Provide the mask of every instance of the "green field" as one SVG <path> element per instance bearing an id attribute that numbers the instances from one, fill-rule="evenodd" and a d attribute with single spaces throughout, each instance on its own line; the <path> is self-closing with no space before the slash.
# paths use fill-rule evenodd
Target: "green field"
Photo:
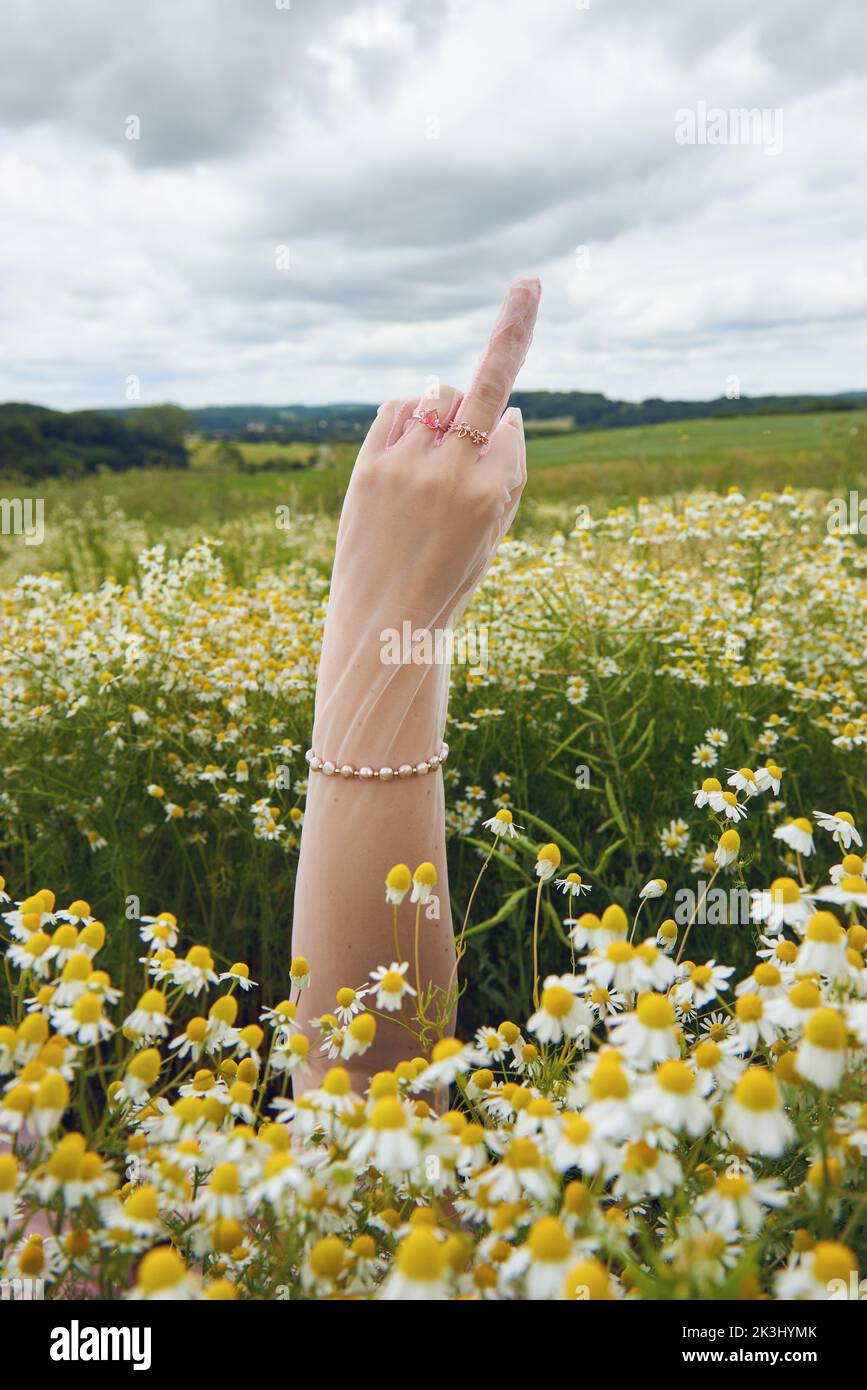
<path id="1" fill-rule="evenodd" d="M 528 484 L 513 532 L 519 536 L 540 537 L 571 525 L 576 505 L 583 502 L 596 515 L 613 505 L 630 504 L 642 496 L 675 500 L 695 487 L 721 491 L 735 485 L 747 494 L 813 485 L 840 495 L 867 483 L 867 411 L 706 420 L 589 432 L 568 430 L 538 437 L 528 431 Z M 204 534 L 220 531 L 242 556 L 244 527 L 288 505 L 293 516 L 337 516 L 357 450 L 352 442 L 319 446 L 302 441 L 287 445 L 243 441 L 237 445 L 251 471 L 239 472 L 220 463 L 221 441 L 197 441 L 193 447 L 189 471 L 139 470 L 90 476 L 80 480 L 48 479 L 39 485 L 45 504 L 47 545 L 25 549 L 15 537 L 0 537 L 0 578 L 7 581 L 28 569 L 66 568 L 83 584 L 106 567 L 124 579 L 134 567 L 135 551 L 119 558 L 112 552 L 110 516 L 119 514 L 136 523 L 139 546 L 165 543 L 172 554 Z M 329 527 L 311 540 L 311 559 L 327 563 Z M 316 466 L 270 470 L 261 467 L 270 459 L 293 463 L 316 457 Z M 2 486 L 7 496 L 22 488 L 28 496 L 33 487 L 8 478 Z M 249 565 L 278 558 L 280 552 L 264 553 L 249 556 Z M 250 570 L 234 564 L 233 577 L 240 579 Z"/>
<path id="2" fill-rule="evenodd" d="M 529 484 L 524 498 L 531 503 L 576 502 L 583 499 L 614 502 L 637 496 L 663 496 L 697 487 L 724 488 L 734 485 L 749 491 L 793 485 L 848 486 L 864 476 L 867 411 L 690 421 L 598 431 L 557 429 L 556 433 L 537 438 L 528 428 Z M 254 469 L 270 458 L 297 461 L 321 454 L 320 467 L 280 472 L 231 473 L 215 465 L 218 446 L 210 441 L 196 445 L 189 473 L 133 471 L 79 481 L 47 480 L 42 486 L 46 501 L 68 500 L 74 505 L 105 495 L 115 496 L 123 509 L 163 525 L 183 525 L 198 519 L 204 524 L 228 519 L 238 511 L 269 507 L 278 501 L 294 502 L 300 509 L 333 512 L 338 507 L 355 455 L 355 445 L 343 442 L 321 448 L 306 442 L 285 445 L 245 441 L 237 447 Z"/>

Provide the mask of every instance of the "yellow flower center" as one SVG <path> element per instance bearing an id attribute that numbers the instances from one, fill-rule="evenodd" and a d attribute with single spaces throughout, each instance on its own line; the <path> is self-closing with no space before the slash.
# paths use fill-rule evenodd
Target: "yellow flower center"
<path id="1" fill-rule="evenodd" d="M 169 1246 L 163 1246 L 152 1250 L 143 1257 L 138 1270 L 138 1283 L 140 1288 L 147 1293 L 155 1293 L 176 1285 L 185 1277 L 185 1267 L 179 1255 Z"/>
<path id="2" fill-rule="evenodd" d="M 774 902 L 785 905 L 795 903 L 801 899 L 801 890 L 799 884 L 793 879 L 789 877 L 782 877 L 774 880 L 771 886 L 771 894 Z"/>
<path id="3" fill-rule="evenodd" d="M 764 1008 L 762 1001 L 757 994 L 745 994 L 736 1002 L 735 1011 L 738 1019 L 742 1022 L 754 1022 L 763 1016 Z"/>
<path id="4" fill-rule="evenodd" d="M 664 1062 L 656 1070 L 656 1080 L 661 1088 L 672 1093 L 682 1095 L 687 1094 L 695 1088 L 695 1078 L 692 1071 L 685 1061 L 675 1059 Z"/>
<path id="5" fill-rule="evenodd" d="M 736 1101 L 745 1109 L 760 1112 L 769 1111 L 779 1107 L 779 1093 L 776 1081 L 770 1072 L 765 1068 L 754 1066 L 748 1068 L 736 1085 L 733 1094 Z"/>
<path id="6" fill-rule="evenodd" d="M 557 985 L 544 988 L 541 998 L 541 1005 L 542 1009 L 556 1019 L 561 1019 L 568 1015 L 574 1004 L 574 997 L 565 987 Z"/>
<path id="7" fill-rule="evenodd" d="M 828 1008 L 818 1008 L 808 1019 L 804 1032 L 804 1038 L 813 1045 L 833 1051 L 845 1050 L 847 1037 L 845 1024 L 838 1011 Z"/>
<path id="8" fill-rule="evenodd" d="M 546 1216 L 535 1222 L 530 1231 L 528 1238 L 528 1245 L 534 1259 L 538 1261 L 558 1263 L 567 1259 L 571 1249 L 571 1243 L 567 1233 L 560 1220 L 555 1216 Z"/>
<path id="9" fill-rule="evenodd" d="M 399 1100 L 393 1097 L 385 1097 L 375 1103 L 369 1122 L 371 1128 L 378 1131 L 402 1129 L 406 1127 L 407 1115 Z"/>
<path id="10" fill-rule="evenodd" d="M 828 1285 L 832 1279 L 842 1279 L 848 1284 L 851 1273 L 857 1270 L 857 1262 L 851 1249 L 842 1243 L 834 1241 L 819 1241 L 814 1248 L 813 1257 L 813 1271 L 816 1281 L 821 1285 Z"/>
<path id="11" fill-rule="evenodd" d="M 672 1027 L 675 1019 L 674 1007 L 665 996 L 651 992 L 642 996 L 638 1002 L 636 1013 L 639 1021 L 645 1028 L 654 1029 L 664 1029 Z"/>
<path id="12" fill-rule="evenodd" d="M 818 911 L 811 916 L 806 926 L 806 938 L 812 941 L 827 944 L 835 944 L 842 940 L 844 933 L 841 925 L 833 914 L 827 911 Z"/>
<path id="13" fill-rule="evenodd" d="M 399 1247 L 396 1258 L 396 1267 L 404 1278 L 411 1281 L 429 1283 L 437 1281 L 442 1275 L 444 1267 L 444 1255 L 440 1244 L 434 1234 L 428 1229 L 421 1228 L 412 1231 L 404 1238 Z"/>

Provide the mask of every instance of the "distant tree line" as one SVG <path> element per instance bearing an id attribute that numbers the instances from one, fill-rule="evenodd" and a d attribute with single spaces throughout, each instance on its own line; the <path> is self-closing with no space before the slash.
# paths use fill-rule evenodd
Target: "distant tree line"
<path id="1" fill-rule="evenodd" d="M 867 406 L 867 392 L 844 393 L 834 396 L 802 395 L 722 398 L 702 401 L 669 401 L 657 397 L 634 402 L 612 400 L 601 393 L 574 391 L 513 392 L 510 402 L 520 408 L 526 420 L 538 421 L 544 433 L 544 421 L 570 421 L 574 429 L 607 429 L 703 418 L 725 418 L 737 416 L 855 410 Z M 205 437 L 242 439 L 254 437 L 261 442 L 286 443 L 298 441 L 350 441 L 364 436 L 375 414 L 376 406 L 339 404 L 320 406 L 234 406 L 210 407 L 190 411 L 195 428 Z"/>
<path id="2" fill-rule="evenodd" d="M 185 437 L 192 424 L 184 409 L 170 404 L 145 407 L 125 414 L 96 410 L 61 412 L 27 404 L 9 403 L 0 405 L 0 471 L 30 478 L 82 476 L 103 470 L 117 471 L 153 467 L 181 469 L 189 466 Z"/>
<path id="3" fill-rule="evenodd" d="M 520 408 L 525 419 L 537 421 L 570 419 L 576 429 L 600 429 L 621 428 L 704 418 L 728 418 L 736 416 L 855 410 L 867 404 L 867 393 L 829 397 L 806 395 L 721 398 L 705 401 L 670 401 L 659 398 L 649 398 L 639 402 L 614 401 L 599 393 L 569 392 L 513 392 L 510 403 Z"/>
<path id="4" fill-rule="evenodd" d="M 28 404 L 0 404 L 0 473 L 38 477 L 83 475 L 102 470 L 120 471 L 131 468 L 186 468 L 190 464 L 185 440 L 191 433 L 220 442 L 232 467 L 245 469 L 237 444 L 254 439 L 260 443 L 360 441 L 374 418 L 376 407 L 365 403 L 283 407 L 255 405 L 223 406 L 189 410 L 170 404 L 123 409 L 62 412 Z M 721 398 L 705 401 L 669 401 L 653 397 L 640 402 L 613 401 L 601 393 L 573 391 L 513 392 L 511 403 L 521 408 L 525 419 L 537 422 L 536 434 L 544 433 L 546 420 L 559 432 L 567 421 L 577 430 L 618 428 L 706 418 L 853 410 L 867 406 L 867 392 L 851 392 L 832 396 L 804 395 Z M 303 462 L 288 463 L 276 456 L 258 468 L 305 467 Z"/>

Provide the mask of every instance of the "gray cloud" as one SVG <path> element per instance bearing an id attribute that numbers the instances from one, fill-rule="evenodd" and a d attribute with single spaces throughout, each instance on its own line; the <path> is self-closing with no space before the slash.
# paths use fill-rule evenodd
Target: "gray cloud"
<path id="1" fill-rule="evenodd" d="M 861 16 L 857 0 L 841 0 L 826 12 L 806 0 L 730 0 L 725 9 L 672 0 L 653 8 L 637 0 L 592 0 L 586 11 L 566 0 L 449 0 L 423 5 L 414 0 L 292 0 L 288 10 L 269 0 L 78 0 L 11 1 L 0 61 L 0 181 L 4 226 L 0 258 L 0 395 L 66 406 L 121 401 L 127 376 L 140 375 L 144 398 L 187 401 L 374 399 L 415 388 L 432 371 L 459 382 L 470 372 L 503 281 L 514 273 L 539 272 L 544 282 L 543 316 L 522 386 L 595 388 L 626 396 L 718 394 L 733 372 L 746 392 L 861 386 L 867 294 L 864 237 L 865 76 L 859 65 Z M 676 143 L 676 111 L 698 105 L 782 111 L 781 147 Z M 140 139 L 125 139 L 128 117 L 140 120 Z"/>

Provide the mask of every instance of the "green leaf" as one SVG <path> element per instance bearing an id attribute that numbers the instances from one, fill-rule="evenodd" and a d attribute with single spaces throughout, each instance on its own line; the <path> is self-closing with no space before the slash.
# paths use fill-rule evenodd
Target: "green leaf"
<path id="1" fill-rule="evenodd" d="M 466 940 L 499 924 L 510 916 L 522 898 L 533 891 L 534 885 L 530 885 L 517 890 L 510 895 L 495 914 L 489 918 L 467 929 L 464 936 Z"/>
<path id="2" fill-rule="evenodd" d="M 615 821 L 624 836 L 628 836 L 629 832 L 625 819 L 616 799 L 613 787 L 609 778 L 605 778 L 605 790 L 608 803 Z"/>

